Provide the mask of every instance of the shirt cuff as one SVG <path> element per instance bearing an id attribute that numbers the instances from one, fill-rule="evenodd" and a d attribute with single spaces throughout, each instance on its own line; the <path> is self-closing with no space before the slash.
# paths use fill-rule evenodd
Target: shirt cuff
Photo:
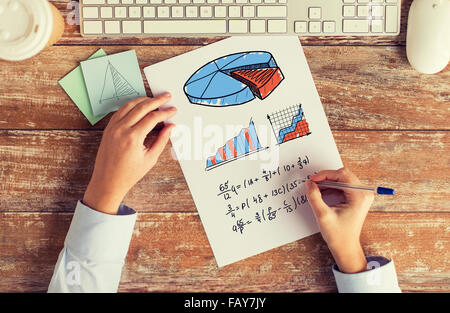
<path id="1" fill-rule="evenodd" d="M 369 270 L 364 272 L 348 274 L 340 272 L 336 264 L 332 268 L 333 272 L 339 292 L 344 293 L 397 293 L 401 291 L 398 285 L 397 277 L 394 262 L 386 258 L 377 256 L 370 256 L 366 258 L 368 264 L 367 266 Z"/>
<path id="2" fill-rule="evenodd" d="M 120 262 L 124 260 L 126 256 L 136 220 L 137 214 L 134 210 L 124 205 L 119 206 L 118 215 L 111 215 L 96 211 L 90 208 L 79 201 L 76 208 L 68 233 L 65 240 L 65 245 L 76 255 L 80 255 L 88 261 L 103 262 Z"/>

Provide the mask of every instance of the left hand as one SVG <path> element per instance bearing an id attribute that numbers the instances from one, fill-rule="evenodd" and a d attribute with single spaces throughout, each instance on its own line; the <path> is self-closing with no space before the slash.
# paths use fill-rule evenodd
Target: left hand
<path id="1" fill-rule="evenodd" d="M 93 174 L 85 193 L 83 203 L 95 210 L 110 214 L 116 214 L 123 199 L 130 189 L 154 166 L 169 140 L 171 131 L 175 125 L 171 124 L 165 126 L 159 133 L 158 137 L 150 148 L 144 147 L 144 141 L 149 132 L 158 124 L 174 116 L 177 112 L 175 107 L 162 110 L 156 110 L 162 105 L 167 103 L 171 95 L 167 93 L 155 98 L 142 97 L 130 101 L 120 108 L 112 117 L 104 132 L 95 163 Z"/>

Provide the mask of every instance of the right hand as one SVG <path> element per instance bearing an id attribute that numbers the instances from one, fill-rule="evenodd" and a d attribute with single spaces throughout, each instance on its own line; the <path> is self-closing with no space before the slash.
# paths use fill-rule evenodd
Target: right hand
<path id="1" fill-rule="evenodd" d="M 335 189 L 320 190 L 316 182 L 327 180 L 342 182 L 352 184 L 360 184 L 359 180 L 351 171 L 346 168 L 342 168 L 338 170 L 330 170 L 322 171 L 310 177 L 310 179 L 306 184 L 308 200 L 312 208 L 323 238 L 327 244 L 341 272 L 351 273 L 360 272 L 366 270 L 367 264 L 360 242 L 360 236 L 363 224 L 374 198 L 373 192 L 368 192 L 353 190 L 347 190 L 343 191 Z M 327 206 L 321 195 L 326 193 L 333 194 L 341 196 L 342 202 L 334 206 Z"/>

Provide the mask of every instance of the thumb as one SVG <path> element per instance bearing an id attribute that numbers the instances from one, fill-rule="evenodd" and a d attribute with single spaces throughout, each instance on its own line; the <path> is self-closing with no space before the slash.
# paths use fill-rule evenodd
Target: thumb
<path id="1" fill-rule="evenodd" d="M 327 213 L 328 213 L 329 207 L 322 199 L 322 195 L 319 188 L 316 183 L 310 180 L 308 180 L 305 185 L 306 185 L 306 195 L 316 217 L 317 218 L 319 218 L 323 216 Z"/>

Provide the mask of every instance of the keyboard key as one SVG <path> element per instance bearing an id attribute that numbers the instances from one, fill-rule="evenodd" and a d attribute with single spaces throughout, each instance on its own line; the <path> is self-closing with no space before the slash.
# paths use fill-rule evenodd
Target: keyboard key
<path id="1" fill-rule="evenodd" d="M 358 6 L 358 10 L 357 8 L 358 13 L 358 17 L 367 17 L 369 16 L 369 12 L 370 12 L 369 6 Z"/>
<path id="2" fill-rule="evenodd" d="M 256 17 L 255 16 L 255 7 L 253 6 L 244 6 L 242 9 L 242 13 L 243 17 L 248 18 Z"/>
<path id="3" fill-rule="evenodd" d="M 343 20 L 343 32 L 346 33 L 352 33 L 350 32 L 357 33 L 365 33 L 369 32 L 369 26 L 370 20 Z"/>
<path id="4" fill-rule="evenodd" d="M 257 9 L 257 16 L 261 18 L 267 18 L 286 17 L 287 15 L 287 10 L 285 6 L 258 6 Z"/>
<path id="5" fill-rule="evenodd" d="M 183 7 L 179 6 L 174 6 L 174 8 L 173 6 L 171 10 L 172 12 L 172 17 L 179 18 L 184 16 L 184 11 Z"/>
<path id="6" fill-rule="evenodd" d="M 101 17 L 104 18 L 112 18 L 113 16 L 113 12 L 112 7 L 101 7 Z"/>
<path id="7" fill-rule="evenodd" d="M 320 33 L 321 31 L 321 22 L 319 21 L 313 21 L 309 22 L 309 32 L 312 33 Z"/>
<path id="8" fill-rule="evenodd" d="M 230 6 L 228 12 L 229 10 L 229 17 L 234 18 L 240 17 L 241 13 L 240 8 L 242 7 L 238 6 Z"/>
<path id="9" fill-rule="evenodd" d="M 333 21 L 324 21 L 323 24 L 323 32 L 326 33 L 334 33 L 336 30 L 336 23 Z"/>
<path id="10" fill-rule="evenodd" d="M 83 0 L 82 3 L 88 5 L 94 5 L 105 4 L 105 0 Z"/>
<path id="11" fill-rule="evenodd" d="M 102 34 L 103 29 L 101 21 L 83 21 L 83 30 L 85 34 Z"/>
<path id="12" fill-rule="evenodd" d="M 383 16 L 384 8 L 385 7 L 381 6 L 377 5 L 378 6 L 372 6 L 371 8 L 372 16 L 375 17 L 381 17 Z"/>
<path id="13" fill-rule="evenodd" d="M 129 7 L 129 17 L 132 18 L 140 18 L 141 16 L 141 8 L 139 7 Z"/>
<path id="14" fill-rule="evenodd" d="M 294 24 L 294 31 L 297 33 L 307 33 L 307 22 L 305 21 L 296 21 Z"/>
<path id="15" fill-rule="evenodd" d="M 124 34 L 138 34 L 142 33 L 142 28 L 141 21 L 122 21 L 122 30 Z"/>
<path id="16" fill-rule="evenodd" d="M 98 9 L 98 7 L 83 7 L 83 17 L 87 19 L 92 18 L 98 18 L 99 14 Z"/>
<path id="17" fill-rule="evenodd" d="M 154 18 L 156 15 L 156 11 L 155 7 L 144 7 L 143 10 L 143 14 L 144 18 Z"/>
<path id="18" fill-rule="evenodd" d="M 212 7 L 210 6 L 204 6 L 200 7 L 200 16 L 203 17 L 209 18 L 212 17 Z"/>
<path id="19" fill-rule="evenodd" d="M 356 11 L 355 6 L 343 6 L 343 16 L 346 17 L 351 17 L 355 16 Z"/>
<path id="20" fill-rule="evenodd" d="M 265 20 L 251 20 L 250 23 L 250 32 L 253 33 L 265 33 Z"/>
<path id="21" fill-rule="evenodd" d="M 376 33 L 381 33 L 383 30 L 383 20 L 372 20 L 371 25 L 371 32 Z"/>
<path id="22" fill-rule="evenodd" d="M 397 24 L 398 14 L 398 10 L 397 6 L 386 6 L 386 14 L 385 18 L 386 24 L 386 32 L 389 33 L 395 33 L 398 31 Z"/>
<path id="23" fill-rule="evenodd" d="M 120 22 L 118 21 L 106 21 L 104 22 L 105 34 L 119 34 L 120 32 Z"/>
<path id="24" fill-rule="evenodd" d="M 116 19 L 117 18 L 125 18 L 127 14 L 127 12 L 126 7 L 115 7 L 114 14 Z"/>
<path id="25" fill-rule="evenodd" d="M 312 19 L 320 19 L 321 17 L 321 8 L 319 7 L 310 7 L 309 10 L 309 18 Z"/>
<path id="26" fill-rule="evenodd" d="M 168 18 L 169 16 L 169 7 L 162 6 L 157 8 L 157 12 L 158 18 Z"/>
<path id="27" fill-rule="evenodd" d="M 229 20 L 229 32 L 232 33 L 247 33 L 248 31 L 248 24 L 247 20 Z"/>
<path id="28" fill-rule="evenodd" d="M 186 9 L 186 17 L 194 18 L 198 16 L 198 14 L 197 7 L 195 6 L 187 6 Z"/>
<path id="29" fill-rule="evenodd" d="M 286 33 L 287 31 L 287 21 L 285 20 L 268 20 L 268 32 L 271 33 Z"/>
<path id="30" fill-rule="evenodd" d="M 227 7 L 225 6 L 216 6 L 214 9 L 214 13 L 215 17 L 222 18 L 223 18 L 227 16 Z"/>
<path id="31" fill-rule="evenodd" d="M 218 34 L 226 33 L 227 29 L 226 20 L 151 20 L 149 21 L 144 21 L 144 33 L 149 34 L 186 34 L 209 33 L 220 33 Z"/>

